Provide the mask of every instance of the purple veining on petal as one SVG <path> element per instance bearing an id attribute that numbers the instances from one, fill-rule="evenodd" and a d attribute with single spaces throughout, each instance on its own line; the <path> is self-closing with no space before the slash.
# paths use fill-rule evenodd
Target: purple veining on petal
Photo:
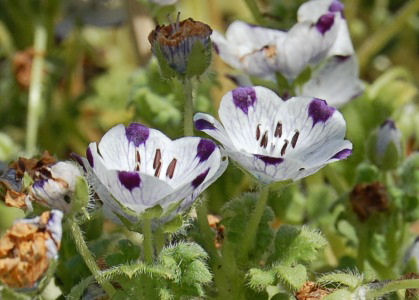
<path id="1" fill-rule="evenodd" d="M 275 165 L 275 166 L 283 162 L 284 160 L 283 158 L 267 156 L 256 154 L 254 156 L 259 159 L 263 161 L 265 164 L 270 165 Z"/>
<path id="2" fill-rule="evenodd" d="M 118 171 L 118 178 L 122 185 L 131 191 L 135 188 L 140 187 L 140 185 L 141 181 L 140 176 L 137 172 L 123 171 Z"/>
<path id="3" fill-rule="evenodd" d="M 326 101 L 320 99 L 314 98 L 311 102 L 309 106 L 308 110 L 309 118 L 310 116 L 313 120 L 313 128 L 316 123 L 321 122 L 325 122 L 332 116 L 336 109 L 334 107 L 328 106 Z"/>
<path id="4" fill-rule="evenodd" d="M 206 120 L 202 119 L 199 119 L 194 122 L 194 124 L 196 129 L 199 130 L 215 130 L 216 128 L 213 124 Z"/>
<path id="5" fill-rule="evenodd" d="M 136 147 L 137 145 L 137 147 L 142 144 L 145 143 L 149 136 L 149 128 L 141 124 L 137 123 L 131 123 L 126 129 L 126 135 L 129 141 L 133 142 Z"/>
<path id="6" fill-rule="evenodd" d="M 246 115 L 248 112 L 248 107 L 253 106 L 256 100 L 256 93 L 253 87 L 240 87 L 235 89 L 232 92 L 233 101 L 236 107 L 240 108 Z"/>
<path id="7" fill-rule="evenodd" d="M 205 179 L 209 172 L 210 168 L 207 169 L 207 170 L 197 176 L 192 182 L 192 186 L 195 188 L 197 188 Z"/>
<path id="8" fill-rule="evenodd" d="M 42 179 L 44 180 L 39 180 L 34 182 L 33 184 L 33 188 L 37 189 L 39 189 L 37 188 L 42 189 L 44 185 L 47 181 L 47 180 Z"/>
<path id="9" fill-rule="evenodd" d="M 390 119 L 387 119 L 387 120 L 383 122 L 380 126 L 380 128 L 382 128 L 386 126 L 388 126 L 392 129 L 396 129 L 396 126 L 394 121 Z"/>
<path id="10" fill-rule="evenodd" d="M 94 167 L 94 161 L 92 153 L 90 147 L 89 147 L 86 152 L 86 156 L 89 163 L 92 168 Z"/>
<path id="11" fill-rule="evenodd" d="M 331 159 L 338 159 L 340 160 L 345 159 L 351 155 L 352 153 L 352 149 L 344 149 L 340 151 L 334 155 Z"/>
<path id="12" fill-rule="evenodd" d="M 215 143 L 207 139 L 201 139 L 197 147 L 197 153 L 196 157 L 198 157 L 200 161 L 201 162 L 206 161 L 213 152 L 214 151 L 216 147 Z"/>
<path id="13" fill-rule="evenodd" d="M 328 13 L 326 14 L 321 16 L 318 20 L 316 24 L 316 27 L 319 32 L 323 35 L 328 31 L 330 30 L 334 23 L 334 17 L 335 17 L 334 13 Z"/>

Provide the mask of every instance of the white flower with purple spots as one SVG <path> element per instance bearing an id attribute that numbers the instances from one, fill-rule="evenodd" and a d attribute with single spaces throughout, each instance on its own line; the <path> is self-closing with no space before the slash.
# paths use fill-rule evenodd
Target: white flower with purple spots
<path id="1" fill-rule="evenodd" d="M 75 190 L 76 181 L 78 177 L 82 176 L 80 168 L 73 163 L 66 161 L 58 162 L 49 167 L 45 167 L 32 186 L 31 191 L 34 200 L 50 208 L 60 209 L 61 210 L 68 213 L 71 209 L 71 205 L 70 201 Z"/>
<path id="2" fill-rule="evenodd" d="M 341 114 L 323 100 L 307 97 L 293 97 L 285 102 L 272 91 L 263 87 L 240 87 L 226 94 L 221 101 L 219 112 L 221 123 L 210 115 L 199 113 L 194 116 L 195 127 L 216 139 L 222 144 L 226 152 L 231 158 L 261 181 L 265 183 L 287 180 L 296 180 L 311 175 L 329 163 L 347 158 L 352 152 L 352 143 L 344 139 L 346 130 L 346 124 Z"/>
<path id="3" fill-rule="evenodd" d="M 338 0 L 313 0 L 302 5 L 298 11 L 299 21 L 287 32 L 250 25 L 240 21 L 233 22 L 226 31 L 226 38 L 214 30 L 211 37 L 216 50 L 223 60 L 235 68 L 240 69 L 251 75 L 275 81 L 277 71 L 292 82 L 307 66 L 316 64 L 326 57 L 333 55 L 351 55 L 354 51 L 346 27 L 346 36 L 341 36 L 345 30 L 346 23 L 342 16 L 343 5 Z M 307 8 L 314 7 L 315 15 L 307 16 Z M 329 5 L 325 7 L 326 1 Z"/>
<path id="4" fill-rule="evenodd" d="M 225 157 L 223 158 L 219 149 L 211 140 L 194 137 L 181 138 L 173 141 L 159 131 L 137 123 L 132 123 L 127 127 L 120 125 L 115 126 L 106 133 L 98 144 L 92 142 L 86 151 L 87 160 L 85 164 L 89 172 L 93 173 L 93 187 L 104 203 L 105 211 L 117 213 L 135 221 L 139 215 L 149 208 L 160 205 L 166 214 L 177 204 L 176 213 L 184 212 L 191 206 L 198 195 L 219 177 L 225 170 L 228 163 Z"/>

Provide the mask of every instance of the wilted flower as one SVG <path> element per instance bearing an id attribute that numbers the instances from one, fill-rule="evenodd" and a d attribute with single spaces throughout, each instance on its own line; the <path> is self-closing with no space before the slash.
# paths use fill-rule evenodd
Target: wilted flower
<path id="1" fill-rule="evenodd" d="M 105 134 L 99 144 L 91 143 L 87 150 L 85 164 L 88 170 L 93 173 L 93 187 L 103 202 L 107 210 L 134 220 L 147 209 L 160 204 L 166 215 L 174 211 L 182 212 L 189 208 L 200 193 L 204 190 L 222 174 L 227 166 L 227 162 L 222 156 L 218 147 L 212 141 L 196 137 L 187 137 L 179 139 L 173 141 L 159 131 L 137 123 L 133 123 L 126 127 L 119 125 L 115 126 Z"/>
<path id="2" fill-rule="evenodd" d="M 320 300 L 327 296 L 329 294 L 333 292 L 333 291 L 334 290 L 323 287 L 316 283 L 311 281 L 307 281 L 296 294 L 295 296 L 297 300 Z"/>
<path id="3" fill-rule="evenodd" d="M 6 233 L 0 240 L 0 280 L 5 284 L 13 288 L 31 288 L 38 282 L 48 269 L 51 260 L 57 258 L 61 240 L 62 232 L 61 221 L 63 215 L 61 211 L 55 210 L 48 212 L 44 212 L 41 216 L 31 219 L 25 219 L 17 221 Z"/>
<path id="4" fill-rule="evenodd" d="M 205 72 L 210 63 L 211 53 L 211 42 L 210 37 L 212 30 L 208 25 L 198 21 L 194 21 L 191 17 L 185 20 L 164 26 L 158 26 L 150 34 L 148 38 L 151 45 L 153 53 L 157 56 L 164 75 L 168 76 L 168 74 L 174 71 L 182 76 L 192 77 L 193 76 L 198 76 Z M 166 70 L 165 65 L 170 67 L 173 71 Z"/>
<path id="5" fill-rule="evenodd" d="M 399 163 L 402 156 L 401 133 L 396 127 L 394 121 L 390 120 L 386 120 L 371 136 L 368 142 L 367 146 L 367 150 L 369 158 L 373 163 L 383 170 L 387 170 L 396 168 Z"/>
<path id="6" fill-rule="evenodd" d="M 269 89 L 262 87 L 240 87 L 226 94 L 222 99 L 219 110 L 219 116 L 223 125 L 210 115 L 199 113 L 195 115 L 194 120 L 196 128 L 205 132 L 222 143 L 227 154 L 262 182 L 266 183 L 291 179 L 296 180 L 314 173 L 327 164 L 336 161 L 347 158 L 352 153 L 352 144 L 344 139 L 346 128 L 345 122 L 341 114 L 334 108 L 327 105 L 326 101 L 314 98 L 304 97 L 296 97 L 284 101 Z"/>
<path id="7" fill-rule="evenodd" d="M 211 37 L 217 52 L 223 60 L 235 68 L 242 70 L 248 74 L 266 79 L 275 81 L 279 72 L 291 83 L 309 66 L 313 71 L 310 80 L 297 88 L 296 93 L 299 95 L 330 99 L 330 105 L 341 105 L 359 94 L 362 90 L 362 85 L 358 77 L 358 66 L 350 38 L 346 21 L 343 16 L 343 4 L 337 0 L 312 0 L 302 5 L 298 11 L 298 22 L 287 32 L 250 25 L 240 21 L 233 22 L 226 31 L 226 37 L 215 31 Z"/>
<path id="8" fill-rule="evenodd" d="M 367 220 L 371 215 L 377 212 L 383 212 L 389 209 L 389 201 L 386 187 L 379 182 L 374 182 L 372 183 L 361 183 L 356 185 L 352 191 L 350 195 L 350 202 L 354 211 L 360 220 L 363 221 Z"/>
<path id="9" fill-rule="evenodd" d="M 45 168 L 42 174 L 38 176 L 31 189 L 33 199 L 47 207 L 59 209 L 66 212 L 70 212 L 71 206 L 70 201 L 75 190 L 76 181 L 78 177 L 82 176 L 80 169 L 72 162 L 62 161 Z"/>

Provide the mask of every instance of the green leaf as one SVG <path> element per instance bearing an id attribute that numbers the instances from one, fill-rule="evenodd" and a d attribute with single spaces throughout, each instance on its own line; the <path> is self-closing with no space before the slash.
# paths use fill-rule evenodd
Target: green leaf
<path id="1" fill-rule="evenodd" d="M 359 274 L 354 272 L 350 272 L 336 271 L 338 272 L 334 272 L 321 276 L 317 281 L 317 282 L 323 285 L 334 284 L 344 285 L 349 287 L 352 289 L 354 289 L 361 285 L 363 281 L 363 277 Z"/>
<path id="2" fill-rule="evenodd" d="M 162 229 L 164 233 L 174 233 L 178 231 L 183 225 L 183 217 L 182 215 L 178 215 L 173 218 L 173 219 L 168 222 L 167 222 L 162 225 Z"/>
<path id="3" fill-rule="evenodd" d="M 85 178 L 81 176 L 80 176 L 76 179 L 75 190 L 74 195 L 72 203 L 72 212 L 77 213 L 75 212 L 80 212 L 81 210 L 87 206 L 89 199 L 89 189 L 88 184 Z"/>
<path id="4" fill-rule="evenodd" d="M 196 41 L 193 46 L 188 58 L 187 57 L 188 64 L 187 62 L 186 76 L 189 78 L 202 75 L 206 70 L 209 66 L 211 62 L 211 44 L 205 47 L 200 41 Z"/>
<path id="5" fill-rule="evenodd" d="M 351 292 L 345 289 L 339 289 L 328 295 L 323 298 L 322 300 L 338 300 L 349 299 L 353 299 L 352 296 Z"/>
<path id="6" fill-rule="evenodd" d="M 249 286 L 253 289 L 258 291 L 262 291 L 266 289 L 274 284 L 276 279 L 274 271 L 270 270 L 267 271 L 261 270 L 257 268 L 251 268 L 246 276 L 249 278 Z"/>
<path id="7" fill-rule="evenodd" d="M 276 252 L 271 256 L 271 261 L 279 261 L 285 265 L 289 265 L 300 262 L 312 262 L 317 256 L 318 251 L 328 243 L 320 232 L 304 226 L 300 228 L 289 225 L 282 225 L 279 229 L 276 235 L 275 244 Z"/>
<path id="8" fill-rule="evenodd" d="M 307 273 L 306 269 L 303 265 L 289 266 L 280 264 L 273 267 L 272 269 L 281 282 L 292 290 L 295 291 L 300 289 L 304 284 L 307 280 Z"/>

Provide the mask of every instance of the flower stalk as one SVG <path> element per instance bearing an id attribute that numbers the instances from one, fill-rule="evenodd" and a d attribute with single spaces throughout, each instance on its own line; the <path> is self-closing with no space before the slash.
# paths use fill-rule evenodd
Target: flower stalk
<path id="1" fill-rule="evenodd" d="M 192 136 L 193 134 L 193 87 L 192 83 L 190 79 L 185 79 L 183 82 L 185 100 L 184 105 L 184 135 L 187 136 Z"/>
<path id="2" fill-rule="evenodd" d="M 88 248 L 83 236 L 82 232 L 75 219 L 71 218 L 68 222 L 69 222 L 70 229 L 78 251 L 81 256 L 89 269 L 96 280 L 102 287 L 111 298 L 116 292 L 114 288 L 110 282 L 105 278 L 101 276 L 99 267 L 97 265 L 93 256 Z"/>
<path id="3" fill-rule="evenodd" d="M 153 262 L 153 252 L 154 254 L 153 243 L 152 228 L 151 223 L 152 219 L 148 218 L 144 218 L 142 222 L 143 222 L 143 226 L 142 227 L 143 231 L 143 235 L 144 241 L 143 239 L 144 251 L 144 259 L 148 264 L 152 264 Z"/>
<path id="4" fill-rule="evenodd" d="M 29 93 L 27 117 L 26 140 L 26 152 L 29 156 L 35 154 L 36 150 L 37 139 L 41 106 L 42 86 L 44 72 L 43 72 L 45 61 L 45 55 L 47 44 L 47 30 L 42 20 L 39 20 L 35 26 L 34 39 L 34 56 L 31 74 Z"/>
<path id="5" fill-rule="evenodd" d="M 375 299 L 386 294 L 400 290 L 407 289 L 415 289 L 419 288 L 419 279 L 407 279 L 405 280 L 401 280 L 391 281 L 383 285 L 382 285 L 375 289 L 375 288 L 368 291 L 366 299 L 369 300 Z"/>

